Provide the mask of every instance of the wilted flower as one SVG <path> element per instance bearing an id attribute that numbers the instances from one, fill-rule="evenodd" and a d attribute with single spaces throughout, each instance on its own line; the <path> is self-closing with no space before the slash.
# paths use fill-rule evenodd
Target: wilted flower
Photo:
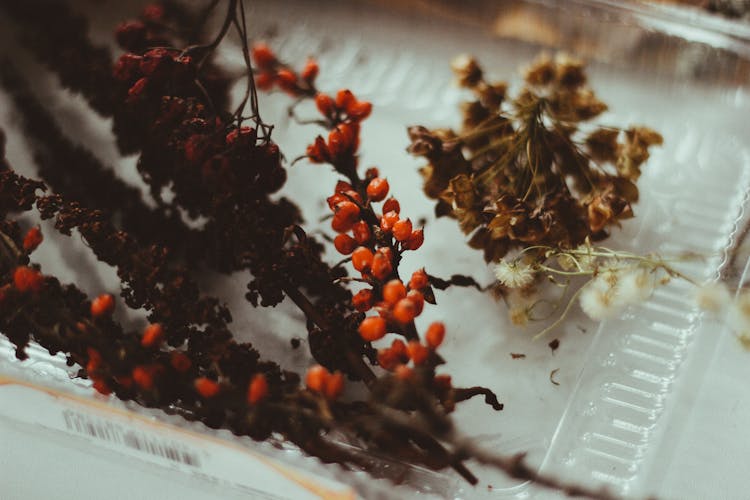
<path id="1" fill-rule="evenodd" d="M 494 267 L 494 273 L 499 282 L 510 288 L 523 288 L 533 283 L 536 275 L 535 270 L 527 264 L 519 260 L 510 261 L 502 260 Z"/>

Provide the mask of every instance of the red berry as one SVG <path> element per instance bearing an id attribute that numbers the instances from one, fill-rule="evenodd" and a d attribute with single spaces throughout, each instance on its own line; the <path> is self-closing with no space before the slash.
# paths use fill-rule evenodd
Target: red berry
<path id="1" fill-rule="evenodd" d="M 305 379 L 307 388 L 313 391 L 323 393 L 329 373 L 327 369 L 320 365 L 316 365 L 308 369 Z"/>
<path id="2" fill-rule="evenodd" d="M 388 262 L 393 263 L 393 252 L 391 248 L 389 247 L 380 247 L 377 251 L 377 253 L 381 253 L 382 254 L 387 258 Z"/>
<path id="3" fill-rule="evenodd" d="M 297 85 L 297 75 L 289 69 L 280 69 L 276 74 L 276 78 L 278 82 L 280 87 L 286 90 L 292 90 L 296 89 Z"/>
<path id="4" fill-rule="evenodd" d="M 363 320 L 359 327 L 359 333 L 364 340 L 370 342 L 381 339 L 386 333 L 386 322 L 382 317 L 368 317 Z"/>
<path id="5" fill-rule="evenodd" d="M 392 314 L 394 319 L 401 324 L 407 324 L 414 320 L 417 315 L 416 305 L 409 299 L 405 298 L 398 301 L 393 308 Z"/>
<path id="6" fill-rule="evenodd" d="M 182 352 L 178 351 L 172 351 L 170 355 L 170 363 L 173 368 L 178 372 L 183 373 L 187 372 L 191 368 L 192 364 L 190 359 L 187 355 Z"/>
<path id="7" fill-rule="evenodd" d="M 269 72 L 261 72 L 255 78 L 258 89 L 266 91 L 270 90 L 272 88 L 275 81 L 275 75 Z"/>
<path id="8" fill-rule="evenodd" d="M 393 268 L 390 260 L 383 252 L 377 252 L 373 257 L 371 269 L 372 276 L 376 279 L 381 281 L 385 279 L 392 274 Z"/>
<path id="9" fill-rule="evenodd" d="M 144 331 L 144 333 L 141 339 L 141 345 L 146 348 L 157 347 L 161 344 L 164 339 L 164 332 L 163 328 L 160 323 L 156 323 L 148 326 Z"/>
<path id="10" fill-rule="evenodd" d="M 205 377 L 199 377 L 194 381 L 194 385 L 197 392 L 204 398 L 211 398 L 217 395 L 220 391 L 220 385 L 215 381 Z"/>
<path id="11" fill-rule="evenodd" d="M 351 257 L 353 267 L 358 271 L 365 271 L 370 269 L 373 263 L 373 254 L 371 250 L 365 247 L 361 246 L 354 250 Z"/>
<path id="12" fill-rule="evenodd" d="M 404 219 L 394 223 L 392 229 L 394 238 L 399 241 L 404 241 L 408 240 L 412 233 L 412 222 L 408 219 Z"/>
<path id="13" fill-rule="evenodd" d="M 420 315 L 423 310 L 424 305 L 425 301 L 424 296 L 420 291 L 416 290 L 411 290 L 407 293 L 406 297 L 414 303 L 415 307 L 416 316 Z"/>
<path id="14" fill-rule="evenodd" d="M 383 298 L 385 302 L 391 305 L 395 305 L 398 301 L 406 297 L 406 288 L 402 282 L 402 281 L 398 279 L 394 279 L 385 284 L 382 291 Z"/>
<path id="15" fill-rule="evenodd" d="M 106 315 L 110 315 L 113 311 L 115 306 L 114 297 L 110 294 L 102 294 L 93 300 L 91 304 L 90 310 L 93 317 L 101 317 Z"/>
<path id="16" fill-rule="evenodd" d="M 362 245 L 369 241 L 371 237 L 371 231 L 369 225 L 364 221 L 358 221 L 353 225 L 352 229 L 354 238 L 358 244 Z"/>
<path id="17" fill-rule="evenodd" d="M 391 371 L 401 362 L 398 355 L 390 348 L 379 349 L 377 359 L 378 359 L 378 363 L 383 369 Z"/>
<path id="18" fill-rule="evenodd" d="M 330 400 L 334 400 L 338 398 L 343 391 L 344 385 L 344 375 L 340 372 L 336 371 L 326 377 L 323 393 L 326 398 Z"/>
<path id="19" fill-rule="evenodd" d="M 334 208 L 334 214 L 341 217 L 349 222 L 353 225 L 359 218 L 360 214 L 360 210 L 359 206 L 355 203 L 351 201 L 343 201 L 336 204 Z"/>
<path id="20" fill-rule="evenodd" d="M 307 147 L 306 154 L 310 161 L 317 163 L 322 163 L 330 161 L 331 155 L 327 145 L 326 144 L 324 139 L 319 135 L 315 140 L 315 142 Z"/>
<path id="21" fill-rule="evenodd" d="M 112 391 L 106 382 L 102 379 L 97 379 L 93 381 L 92 387 L 98 392 L 104 395 L 109 395 Z"/>
<path id="22" fill-rule="evenodd" d="M 407 348 L 406 344 L 400 339 L 394 339 L 391 345 L 390 349 L 400 358 L 404 359 L 404 360 L 408 359 L 408 355 Z"/>
<path id="23" fill-rule="evenodd" d="M 334 245 L 337 251 L 344 255 L 348 255 L 352 253 L 358 243 L 351 237 L 343 233 L 336 236 L 334 240 Z"/>
<path id="24" fill-rule="evenodd" d="M 139 386 L 142 389 L 148 391 L 154 388 L 154 371 L 151 367 L 139 365 L 134 368 L 132 372 L 132 378 L 135 384 Z"/>
<path id="25" fill-rule="evenodd" d="M 304 67 L 301 72 L 301 76 L 305 81 L 310 82 L 314 80 L 317 76 L 319 71 L 319 67 L 317 61 L 313 59 L 309 59 Z"/>
<path id="26" fill-rule="evenodd" d="M 391 197 L 383 203 L 382 210 L 384 214 L 390 212 L 394 212 L 399 215 L 400 211 L 400 206 L 399 202 L 395 198 Z"/>
<path id="27" fill-rule="evenodd" d="M 422 245 L 424 241 L 424 234 L 422 228 L 413 231 L 407 240 L 402 242 L 402 248 L 405 250 L 415 250 L 419 249 Z"/>
<path id="28" fill-rule="evenodd" d="M 24 266 L 21 266 L 16 268 L 13 274 L 13 282 L 15 287 L 18 291 L 23 293 L 28 292 L 36 293 L 42 290 L 44 283 L 44 277 L 40 272 L 32 268 Z"/>
<path id="29" fill-rule="evenodd" d="M 357 102 L 356 99 L 351 91 L 347 89 L 342 89 L 337 92 L 336 99 L 336 107 L 342 110 L 346 110 L 348 107 Z"/>
<path id="30" fill-rule="evenodd" d="M 378 202 L 383 200 L 387 196 L 389 189 L 389 185 L 386 179 L 381 177 L 376 177 L 370 181 L 366 189 L 367 194 L 370 200 L 374 202 Z"/>
<path id="31" fill-rule="evenodd" d="M 148 83 L 148 78 L 144 77 L 138 80 L 129 88 L 128 93 L 127 101 L 132 102 L 136 101 L 142 95 L 145 90 Z"/>
<path id="32" fill-rule="evenodd" d="M 334 190 L 335 193 L 344 193 L 349 191 L 353 191 L 353 186 L 347 182 L 346 181 L 338 180 Z"/>
<path id="33" fill-rule="evenodd" d="M 383 231 L 387 233 L 391 231 L 396 223 L 399 222 L 399 216 L 397 212 L 393 211 L 384 214 L 381 219 L 380 226 Z"/>
<path id="34" fill-rule="evenodd" d="M 446 331 L 444 324 L 440 322 L 433 322 L 428 328 L 425 334 L 425 340 L 428 346 L 434 349 L 441 345 L 444 339 Z"/>
<path id="35" fill-rule="evenodd" d="M 247 400 L 249 404 L 256 404 L 267 396 L 268 392 L 268 383 L 266 377 L 262 374 L 258 373 L 253 377 L 249 385 L 247 395 Z"/>
<path id="36" fill-rule="evenodd" d="M 362 289 L 352 297 L 352 303 L 356 310 L 360 312 L 365 312 L 372 307 L 373 298 L 373 294 L 371 289 Z"/>
<path id="37" fill-rule="evenodd" d="M 143 11 L 141 16 L 144 20 L 152 22 L 158 22 L 163 18 L 164 14 L 164 9 L 161 5 L 155 4 L 150 4 L 145 7 Z"/>
<path id="38" fill-rule="evenodd" d="M 409 342 L 407 346 L 407 351 L 409 357 L 415 365 L 419 365 L 425 362 L 429 355 L 429 350 L 424 346 L 415 340 Z"/>
<path id="39" fill-rule="evenodd" d="M 419 269 L 413 273 L 411 278 L 409 282 L 409 288 L 412 290 L 420 290 L 425 288 L 429 285 L 429 280 L 427 275 L 424 269 Z"/>
<path id="40" fill-rule="evenodd" d="M 261 43 L 257 43 L 252 47 L 251 54 L 252 58 L 260 68 L 268 68 L 276 64 L 277 60 L 275 55 L 268 45 Z"/>
<path id="41" fill-rule="evenodd" d="M 365 119 L 371 114 L 372 106 L 370 102 L 362 101 L 358 101 L 353 103 L 346 107 L 347 114 L 351 119 L 356 121 L 360 121 Z"/>
<path id="42" fill-rule="evenodd" d="M 315 98 L 315 103 L 317 108 L 322 115 L 326 117 L 330 117 L 335 111 L 335 106 L 334 102 L 332 98 L 326 94 L 322 93 L 318 93 Z"/>
<path id="43" fill-rule="evenodd" d="M 326 199 L 330 209 L 333 211 L 338 203 L 345 201 L 350 201 L 349 197 L 348 197 L 342 193 L 336 193 Z"/>
<path id="44" fill-rule="evenodd" d="M 371 180 L 380 176 L 379 169 L 376 167 L 371 167 L 366 170 L 365 175 L 365 179 L 370 180 Z"/>

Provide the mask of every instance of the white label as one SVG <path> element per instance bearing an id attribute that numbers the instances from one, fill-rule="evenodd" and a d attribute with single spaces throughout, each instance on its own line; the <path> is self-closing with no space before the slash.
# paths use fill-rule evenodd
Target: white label
<path id="1" fill-rule="evenodd" d="M 79 397 L 13 379 L 0 377 L 0 416 L 39 426 L 90 441 L 91 445 L 104 448 L 190 475 L 218 486 L 243 491 L 255 498 L 271 500 L 328 498 L 346 500 L 356 498 L 354 491 L 345 485 L 281 463 L 239 445 L 210 436 L 205 436 L 153 420 L 137 414 L 113 408 L 97 400 Z"/>

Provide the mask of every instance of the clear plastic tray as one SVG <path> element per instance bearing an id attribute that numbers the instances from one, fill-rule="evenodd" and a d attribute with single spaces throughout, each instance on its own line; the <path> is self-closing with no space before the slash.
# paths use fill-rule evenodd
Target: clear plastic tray
<path id="1" fill-rule="evenodd" d="M 427 218 L 425 246 L 403 261 L 404 270 L 425 266 L 437 275 L 468 274 L 485 283 L 492 278 L 479 253 L 469 249 L 454 221 L 433 218 L 431 203 L 420 193 L 419 162 L 406 154 L 406 125 L 456 126 L 462 93 L 452 85 L 449 60 L 464 51 L 476 55 L 491 75 L 519 84 L 518 68 L 544 49 L 565 50 L 588 60 L 591 85 L 610 108 L 601 121 L 619 125 L 644 124 L 659 130 L 665 139 L 644 168 L 635 218 L 625 223 L 606 244 L 613 248 L 673 255 L 688 251 L 704 255 L 704 261 L 682 263 L 679 268 L 699 281 L 717 279 L 729 271 L 727 261 L 744 214 L 750 177 L 750 147 L 747 143 L 750 29 L 740 24 L 646 5 L 607 1 L 454 2 L 251 2 L 251 30 L 271 43 L 284 59 L 298 64 L 314 53 L 322 66 L 319 87 L 330 92 L 344 86 L 374 103 L 374 113 L 363 126 L 361 155 L 364 166 L 378 165 L 412 219 Z M 676 281 L 658 291 L 647 304 L 629 309 L 618 319 L 597 324 L 575 312 L 545 341 L 532 342 L 533 325 L 525 332 L 509 324 L 502 304 L 471 289 L 454 289 L 437 294 L 438 306 L 426 309 L 419 322 L 446 321 L 449 333 L 443 352 L 456 384 L 485 384 L 497 392 L 506 408 L 498 414 L 477 400 L 461 405 L 454 418 L 463 432 L 500 453 L 528 452 L 528 460 L 549 473 L 590 484 L 602 484 L 625 495 L 649 494 L 651 470 L 665 429 L 672 424 L 669 408 L 684 382 L 694 351 L 710 349 L 716 325 L 706 321 L 693 305 L 689 287 Z M 281 443 L 255 443 L 162 414 L 112 400 L 108 406 L 147 416 L 150 421 L 198 432 L 208 442 L 217 437 L 287 464 L 340 480 L 365 497 L 409 496 L 415 491 L 449 497 L 525 497 L 539 492 L 530 485 L 515 482 L 494 471 L 472 466 L 482 483 L 473 489 L 451 473 L 435 473 L 399 464 L 378 464 L 378 474 L 400 478 L 404 484 L 395 489 L 386 480 L 370 481 L 364 473 L 323 466 Z M 311 363 L 304 349 L 291 351 L 288 340 L 305 332 L 299 313 L 283 304 L 274 310 L 252 310 L 242 297 L 246 275 L 210 279 L 210 291 L 227 300 L 235 318 L 233 330 L 290 369 L 301 369 Z M 291 168 L 286 191 L 301 207 L 311 229 L 326 230 L 318 221 L 336 178 L 328 168 L 301 162 Z M 31 361 L 16 363 L 6 346 L 0 350 L 0 373 L 80 395 L 85 382 L 68 380 L 65 364 L 35 349 Z M 291 122 L 286 115 L 287 97 L 274 95 L 262 99 L 265 120 L 277 124 L 274 134 L 288 158 L 296 158 L 320 131 Z M 44 265 L 96 292 L 112 280 L 112 273 L 100 266 L 83 265 L 66 253 L 46 252 Z M 84 120 L 106 140 L 105 123 L 81 114 L 67 96 L 46 90 L 59 114 Z M 241 66 L 236 51 L 222 50 L 227 64 Z M 24 148 L 9 151 L 13 165 L 23 164 Z M 561 347 L 552 353 L 546 341 L 559 338 Z M 99 155 L 111 159 L 113 148 L 105 145 Z M 302 105 L 297 114 L 313 116 L 313 109 Z M 509 353 L 525 353 L 526 359 L 512 359 Z M 9 134 L 9 146 L 19 136 Z"/>

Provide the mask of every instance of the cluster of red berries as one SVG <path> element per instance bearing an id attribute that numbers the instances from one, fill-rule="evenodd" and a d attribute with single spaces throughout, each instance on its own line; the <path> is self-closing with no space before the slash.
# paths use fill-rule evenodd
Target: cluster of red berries
<path id="1" fill-rule="evenodd" d="M 279 61 L 275 54 L 269 46 L 263 43 L 256 43 L 251 50 L 251 56 L 258 70 L 255 80 L 256 84 L 259 89 L 268 91 L 277 86 L 284 91 L 293 96 L 315 95 L 314 83 L 319 71 L 319 66 L 315 59 L 309 58 L 302 70 L 298 73 L 288 66 Z"/>
<path id="2" fill-rule="evenodd" d="M 164 88 L 175 83 L 192 82 L 195 77 L 196 68 L 191 57 L 183 54 L 176 49 L 157 48 L 146 51 L 142 56 L 132 53 L 123 54 L 116 63 L 113 72 L 114 78 L 128 86 L 126 103 L 135 103 L 142 99 L 149 92 L 157 96 L 165 95 Z"/>
<path id="3" fill-rule="evenodd" d="M 335 99 L 323 93 L 318 93 L 315 98 L 316 107 L 331 127 L 327 141 L 321 136 L 316 137 L 315 142 L 308 146 L 306 153 L 309 160 L 314 163 L 330 163 L 335 165 L 345 164 L 355 156 L 359 145 L 360 122 L 370 115 L 372 108 L 371 103 L 358 100 L 351 91 L 345 89 L 338 91 Z"/>

